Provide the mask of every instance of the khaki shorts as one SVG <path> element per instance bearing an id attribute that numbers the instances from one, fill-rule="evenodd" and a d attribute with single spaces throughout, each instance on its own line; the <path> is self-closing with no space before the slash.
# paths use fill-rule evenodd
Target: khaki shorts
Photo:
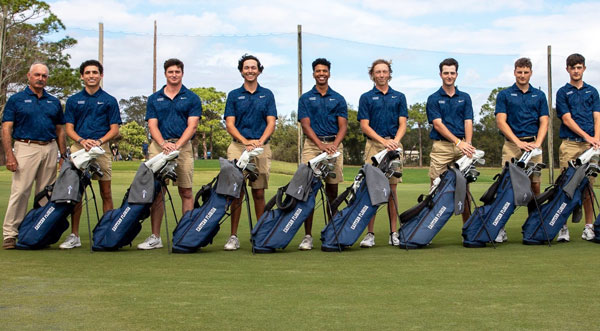
<path id="1" fill-rule="evenodd" d="M 385 149 L 384 145 L 376 141 L 367 138 L 365 148 L 365 163 L 372 163 L 371 157 L 375 155 L 381 151 Z M 389 184 L 397 184 L 398 182 L 402 182 L 401 178 L 392 177 L 389 178 Z M 397 170 L 401 172 L 403 168 L 402 164 Z M 403 148 L 402 144 L 399 144 L 399 148 Z M 403 165 L 403 160 L 401 160 Z"/>
<path id="2" fill-rule="evenodd" d="M 592 146 L 586 142 L 578 142 L 566 140 L 563 140 L 559 148 L 559 165 L 561 169 L 568 168 L 568 161 L 573 160 L 577 158 L 584 152 Z M 595 181 L 595 177 L 589 176 L 588 178 L 593 185 Z"/>
<path id="3" fill-rule="evenodd" d="M 95 159 L 96 162 L 99 166 L 104 176 L 100 177 L 94 173 L 93 179 L 101 181 L 110 181 L 112 177 L 112 158 L 111 160 L 112 155 L 110 149 L 109 142 L 105 142 L 101 147 L 105 150 L 105 154 L 101 155 Z M 74 142 L 70 147 L 71 154 L 72 153 L 84 149 L 82 145 L 76 142 Z"/>
<path id="4" fill-rule="evenodd" d="M 193 188 L 193 178 L 194 162 L 192 146 L 190 141 L 189 141 L 179 149 L 180 153 L 176 160 L 177 164 L 175 171 L 177 176 L 177 180 L 172 184 L 182 188 Z M 160 145 L 153 140 L 150 144 L 148 149 L 149 157 L 151 158 L 157 155 L 163 151 Z"/>
<path id="5" fill-rule="evenodd" d="M 430 154 L 430 163 L 429 176 L 432 180 L 440 176 L 443 172 L 447 170 L 448 166 L 463 156 L 462 152 L 455 144 L 448 141 L 442 140 L 434 140 Z"/>
<path id="6" fill-rule="evenodd" d="M 337 176 L 334 178 L 328 177 L 324 180 L 328 184 L 338 184 L 343 182 L 343 145 L 341 142 L 337 149 L 340 154 L 335 161 L 335 167 L 333 172 Z M 305 141 L 302 153 L 302 163 L 306 163 L 315 157 L 321 154 L 322 152 L 312 140 L 306 138 Z"/>
<path id="7" fill-rule="evenodd" d="M 510 162 L 513 157 L 516 161 L 522 156 L 523 152 L 515 143 L 509 141 L 505 141 L 502 150 L 502 166 L 504 166 L 506 162 Z M 538 175 L 532 175 L 530 176 L 532 183 L 540 183 L 542 178 Z M 541 155 L 531 158 L 531 162 L 538 163 L 542 163 L 542 155 Z"/>
<path id="8" fill-rule="evenodd" d="M 254 181 L 249 183 L 252 189 L 267 189 L 272 156 L 270 146 L 271 145 L 267 144 L 263 146 L 264 152 L 250 161 L 256 164 L 258 174 L 258 178 Z M 238 159 L 245 150 L 245 145 L 234 141 L 232 141 L 227 150 L 227 156 L 228 160 Z"/>

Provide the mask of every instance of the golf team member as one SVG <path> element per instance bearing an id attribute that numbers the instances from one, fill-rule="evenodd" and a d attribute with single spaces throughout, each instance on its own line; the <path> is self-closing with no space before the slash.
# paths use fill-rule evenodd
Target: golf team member
<path id="1" fill-rule="evenodd" d="M 600 148 L 600 103 L 598 91 L 583 81 L 583 74 L 586 69 L 584 56 L 578 54 L 573 54 L 566 58 L 566 69 L 570 77 L 569 83 L 559 89 L 556 96 L 556 106 L 557 116 L 561 119 L 560 134 L 562 142 L 559 148 L 559 160 L 561 169 L 567 168 L 569 160 L 573 160 L 580 156 L 583 152 L 591 147 Z M 594 218 L 592 200 L 587 190 L 585 190 L 583 200 L 586 224 L 582 234 L 582 239 L 591 240 L 595 237 L 593 227 Z M 558 241 L 569 241 L 570 237 L 566 223 L 559 232 Z M 592 186 L 594 181 L 594 177 L 589 177 Z"/>
<path id="2" fill-rule="evenodd" d="M 530 58 L 520 58 L 515 62 L 514 73 L 516 81 L 512 86 L 499 92 L 496 99 L 495 112 L 497 126 L 505 138 L 502 150 L 502 164 L 509 162 L 512 158 L 519 159 L 525 151 L 529 151 L 541 147 L 548 129 L 548 109 L 547 100 L 544 92 L 531 86 L 529 82 L 532 75 L 532 64 Z M 533 193 L 537 196 L 540 192 L 541 177 L 531 174 L 531 186 Z M 494 241 L 503 242 L 508 239 L 506 232 L 503 227 Z M 542 155 L 531 158 L 531 162 L 542 163 Z"/>
<path id="3" fill-rule="evenodd" d="M 58 150 L 63 157 L 66 152 L 64 127 L 65 120 L 60 101 L 46 92 L 45 88 L 49 73 L 48 67 L 40 63 L 34 63 L 27 74 L 28 86 L 22 91 L 11 96 L 7 102 L 4 111 L 2 121 L 2 142 L 6 157 L 6 168 L 13 173 L 10 196 L 3 224 L 3 249 L 15 249 L 19 227 L 25 216 L 32 187 L 35 180 L 35 194 L 39 193 L 47 186 L 54 182 L 57 172 L 57 160 Z M 11 142 L 14 137 L 14 153 Z"/>
<path id="4" fill-rule="evenodd" d="M 332 202 L 337 196 L 339 183 L 343 182 L 343 146 L 342 142 L 347 131 L 347 103 L 343 97 L 328 86 L 331 64 L 326 58 L 318 58 L 312 62 L 313 74 L 316 84 L 312 89 L 301 96 L 298 103 L 298 119 L 306 136 L 302 154 L 302 163 L 306 163 L 313 158 L 324 152 L 331 154 L 341 152 L 335 162 L 335 178 L 327 177 L 325 188 L 328 201 Z M 313 213 L 305 220 L 305 236 L 299 246 L 299 250 L 310 250 L 313 246 L 312 232 Z"/>
<path id="5" fill-rule="evenodd" d="M 84 149 L 88 151 L 95 146 L 100 146 L 107 152 L 95 159 L 103 174 L 100 178 L 94 174 L 94 179 L 98 180 L 103 204 L 103 213 L 113 209 L 113 204 L 111 190 L 111 158 L 109 141 L 119 134 L 119 125 L 122 123 L 118 104 L 116 99 L 104 91 L 100 86 L 103 75 L 103 66 L 98 60 L 89 60 L 82 63 L 79 69 L 81 77 L 85 87 L 82 91 L 68 98 L 65 110 L 65 118 L 66 122 L 65 129 L 66 133 L 75 143 L 70 146 L 72 153 Z M 72 217 L 72 232 L 59 247 L 64 250 L 82 246 L 79 235 L 79 226 L 82 206 L 80 201 L 75 207 Z"/>
<path id="6" fill-rule="evenodd" d="M 268 181 L 272 154 L 268 141 L 275 128 L 275 124 L 277 113 L 274 97 L 271 91 L 259 85 L 257 80 L 264 68 L 256 56 L 244 54 L 238 62 L 238 68 L 244 81 L 241 87 L 230 92 L 227 97 L 224 116 L 227 132 L 234 138 L 227 150 L 227 156 L 229 160 L 238 159 L 245 150 L 249 151 L 259 147 L 264 148 L 264 152 L 255 158 L 258 174 L 258 179 L 251 183 L 252 193 L 256 216 L 256 220 L 260 218 L 264 211 L 265 206 L 264 191 L 268 186 Z M 231 206 L 231 235 L 224 246 L 224 250 L 237 250 L 240 246 L 237 232 L 241 211 L 243 191 L 239 198 L 234 200 Z"/>
<path id="7" fill-rule="evenodd" d="M 391 151 L 402 147 L 401 140 L 405 133 L 408 115 L 406 98 L 404 94 L 391 88 L 388 84 L 392 77 L 391 61 L 380 59 L 374 61 L 369 69 L 369 75 L 374 84 L 373 89 L 361 95 L 359 102 L 358 118 L 361 129 L 367 139 L 365 149 L 365 162 L 370 162 L 372 156 L 384 149 Z M 398 246 L 399 242 L 397 230 L 397 208 L 396 187 L 399 179 L 392 176 L 389 180 L 390 194 L 387 206 L 391 232 L 388 244 Z M 368 224 L 368 233 L 360 243 L 360 247 L 371 247 L 375 245 L 374 227 L 375 215 Z"/>
<path id="8" fill-rule="evenodd" d="M 428 97 L 426 105 L 426 111 L 429 123 L 433 126 L 430 137 L 433 141 L 430 157 L 430 164 L 429 175 L 432 185 L 435 178 L 439 177 L 447 168 L 451 164 L 464 155 L 471 157 L 476 150 L 471 144 L 473 132 L 473 110 L 470 96 L 466 93 L 458 90 L 455 84 L 458 74 L 458 62 L 452 58 L 444 59 L 439 65 L 440 75 L 443 84 L 440 89 Z M 470 203 L 467 195 L 464 211 L 462 215 L 463 223 L 470 217 Z"/>
<path id="9" fill-rule="evenodd" d="M 191 140 L 194 136 L 202 111 L 201 100 L 196 94 L 186 88 L 182 83 L 184 72 L 184 65 L 182 61 L 173 58 L 165 61 L 164 66 L 166 81 L 166 85 L 149 97 L 147 103 L 146 119 L 152 139 L 149 149 L 149 157 L 151 158 L 162 152 L 166 154 L 176 150 L 180 151 L 177 161 L 176 174 L 178 179 L 175 183 L 178 187 L 179 194 L 182 200 L 182 216 L 186 212 L 193 209 L 193 198 L 192 194 L 193 178 L 193 154 Z M 164 210 L 163 192 L 159 192 L 151 208 L 151 216 L 152 234 L 143 242 L 139 244 L 136 248 L 146 250 L 163 247 L 160 235 L 160 228 Z"/>

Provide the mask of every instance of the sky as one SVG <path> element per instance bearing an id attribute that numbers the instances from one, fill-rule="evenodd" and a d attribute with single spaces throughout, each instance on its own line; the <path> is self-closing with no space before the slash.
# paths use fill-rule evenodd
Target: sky
<path id="1" fill-rule="evenodd" d="M 98 57 L 98 22 L 104 24 L 104 89 L 118 99 L 152 94 L 153 26 L 157 20 L 157 87 L 164 85 L 162 62 L 175 56 L 185 62 L 184 83 L 187 87 L 214 87 L 218 90 L 228 92 L 242 85 L 242 79 L 237 69 L 237 60 L 245 53 L 257 55 L 265 68 L 258 82 L 274 92 L 279 114 L 287 115 L 297 109 L 298 87 L 297 25 L 302 25 L 302 91 L 307 92 L 313 85 L 311 62 L 318 57 L 325 57 L 332 62 L 330 86 L 345 97 L 349 105 L 356 109 L 360 95 L 374 87 L 368 76 L 368 68 L 376 58 L 392 59 L 393 78 L 389 86 L 406 94 L 408 105 L 424 101 L 441 86 L 438 65 L 445 57 L 455 57 L 459 62 L 457 88 L 470 94 L 476 115 L 493 88 L 514 84 L 513 63 L 519 57 L 530 57 L 533 62 L 532 85 L 548 93 L 548 44 L 552 50 L 551 63 L 553 94 L 569 80 L 564 61 L 569 54 L 580 53 L 586 57 L 587 70 L 583 78 L 589 84 L 600 86 L 600 45 L 597 41 L 597 33 L 600 29 L 600 1 L 482 0 L 382 0 L 226 1 L 166 1 L 61 0 L 48 2 L 52 10 L 66 26 L 66 30 L 48 38 L 57 38 L 65 34 L 78 39 L 78 44 L 69 51 L 72 66 L 77 67 L 85 60 Z"/>

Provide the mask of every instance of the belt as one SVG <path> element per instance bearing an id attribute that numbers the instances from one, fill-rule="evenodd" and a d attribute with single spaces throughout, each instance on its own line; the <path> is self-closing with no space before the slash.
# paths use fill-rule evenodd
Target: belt
<path id="1" fill-rule="evenodd" d="M 336 135 L 332 135 L 328 136 L 318 136 L 319 140 L 323 141 L 324 142 L 331 142 L 335 141 Z"/>
<path id="2" fill-rule="evenodd" d="M 387 139 L 391 139 L 395 138 L 390 136 L 386 136 L 381 138 Z M 364 136 L 368 139 L 366 140 L 371 140 L 373 139 L 366 135 Z"/>
<path id="3" fill-rule="evenodd" d="M 237 143 L 243 144 L 242 142 L 234 138 L 233 137 L 233 141 Z M 261 138 L 247 138 L 245 139 L 252 140 L 257 140 Z M 270 139 L 271 138 L 267 139 L 263 145 L 265 145 L 269 143 Z"/>
<path id="4" fill-rule="evenodd" d="M 565 138 L 564 140 L 576 142 L 583 142 L 586 141 L 582 138 Z"/>
<path id="5" fill-rule="evenodd" d="M 536 136 L 526 136 L 524 137 L 517 137 L 520 141 L 527 142 L 535 142 L 537 138 Z M 506 138 L 505 136 L 505 140 L 508 141 L 510 141 Z"/>
<path id="6" fill-rule="evenodd" d="M 454 144 L 456 143 L 450 141 L 446 139 L 433 139 L 431 140 L 435 141 L 450 142 Z M 464 140 L 464 137 L 456 137 L 462 141 Z"/>
<path id="7" fill-rule="evenodd" d="M 14 139 L 20 142 L 26 143 L 29 144 L 46 145 L 47 145 L 55 141 L 54 139 L 49 141 L 42 141 L 27 139 Z"/>

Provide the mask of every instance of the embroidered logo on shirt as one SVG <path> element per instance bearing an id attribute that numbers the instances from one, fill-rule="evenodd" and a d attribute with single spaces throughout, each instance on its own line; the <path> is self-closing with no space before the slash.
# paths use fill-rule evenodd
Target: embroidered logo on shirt
<path id="1" fill-rule="evenodd" d="M 533 98 L 539 96 L 537 94 L 533 94 L 532 97 Z"/>
<path id="2" fill-rule="evenodd" d="M 568 95 L 575 93 L 572 91 L 570 91 L 565 94 Z"/>
<path id="3" fill-rule="evenodd" d="M 393 95 L 390 97 L 393 99 L 398 97 L 394 95 Z"/>
<path id="4" fill-rule="evenodd" d="M 32 103 L 32 100 L 28 99 L 24 100 L 25 103 Z"/>
<path id="5" fill-rule="evenodd" d="M 335 101 L 335 99 L 334 98 L 330 98 L 329 101 Z"/>
<path id="6" fill-rule="evenodd" d="M 377 100 L 380 98 L 376 96 L 371 98 L 373 99 L 371 100 Z"/>
<path id="7" fill-rule="evenodd" d="M 183 96 L 179 98 L 182 100 L 184 100 L 188 98 L 184 96 Z"/>
<path id="8" fill-rule="evenodd" d="M 100 105 L 104 104 L 104 102 L 98 101 L 97 104 Z"/>
<path id="9" fill-rule="evenodd" d="M 260 95 L 259 98 L 265 98 L 265 95 Z"/>
<path id="10" fill-rule="evenodd" d="M 593 91 L 589 90 L 584 93 L 588 94 L 586 93 L 591 93 Z"/>
<path id="11" fill-rule="evenodd" d="M 78 104 L 85 104 L 85 100 L 81 100 L 76 103 Z"/>
<path id="12" fill-rule="evenodd" d="M 511 96 L 513 96 L 517 97 L 519 95 L 516 93 L 511 93 Z"/>
<path id="13" fill-rule="evenodd" d="M 459 103 L 461 103 L 465 101 L 463 99 L 459 99 L 458 102 Z"/>
<path id="14" fill-rule="evenodd" d="M 239 96 L 238 99 L 241 99 L 239 100 L 244 99 L 245 99 L 245 96 Z"/>
<path id="15" fill-rule="evenodd" d="M 438 100 L 438 103 L 441 104 L 445 104 L 445 101 L 443 100 Z"/>
<path id="16" fill-rule="evenodd" d="M 47 103 L 52 104 L 50 103 L 54 103 L 52 101 L 48 100 L 47 99 Z"/>
<path id="17" fill-rule="evenodd" d="M 309 97 L 309 100 L 314 101 L 316 100 L 316 97 Z"/>
<path id="18" fill-rule="evenodd" d="M 158 100 L 156 101 L 160 102 L 164 100 L 164 99 L 165 98 L 161 97 L 156 99 Z"/>

